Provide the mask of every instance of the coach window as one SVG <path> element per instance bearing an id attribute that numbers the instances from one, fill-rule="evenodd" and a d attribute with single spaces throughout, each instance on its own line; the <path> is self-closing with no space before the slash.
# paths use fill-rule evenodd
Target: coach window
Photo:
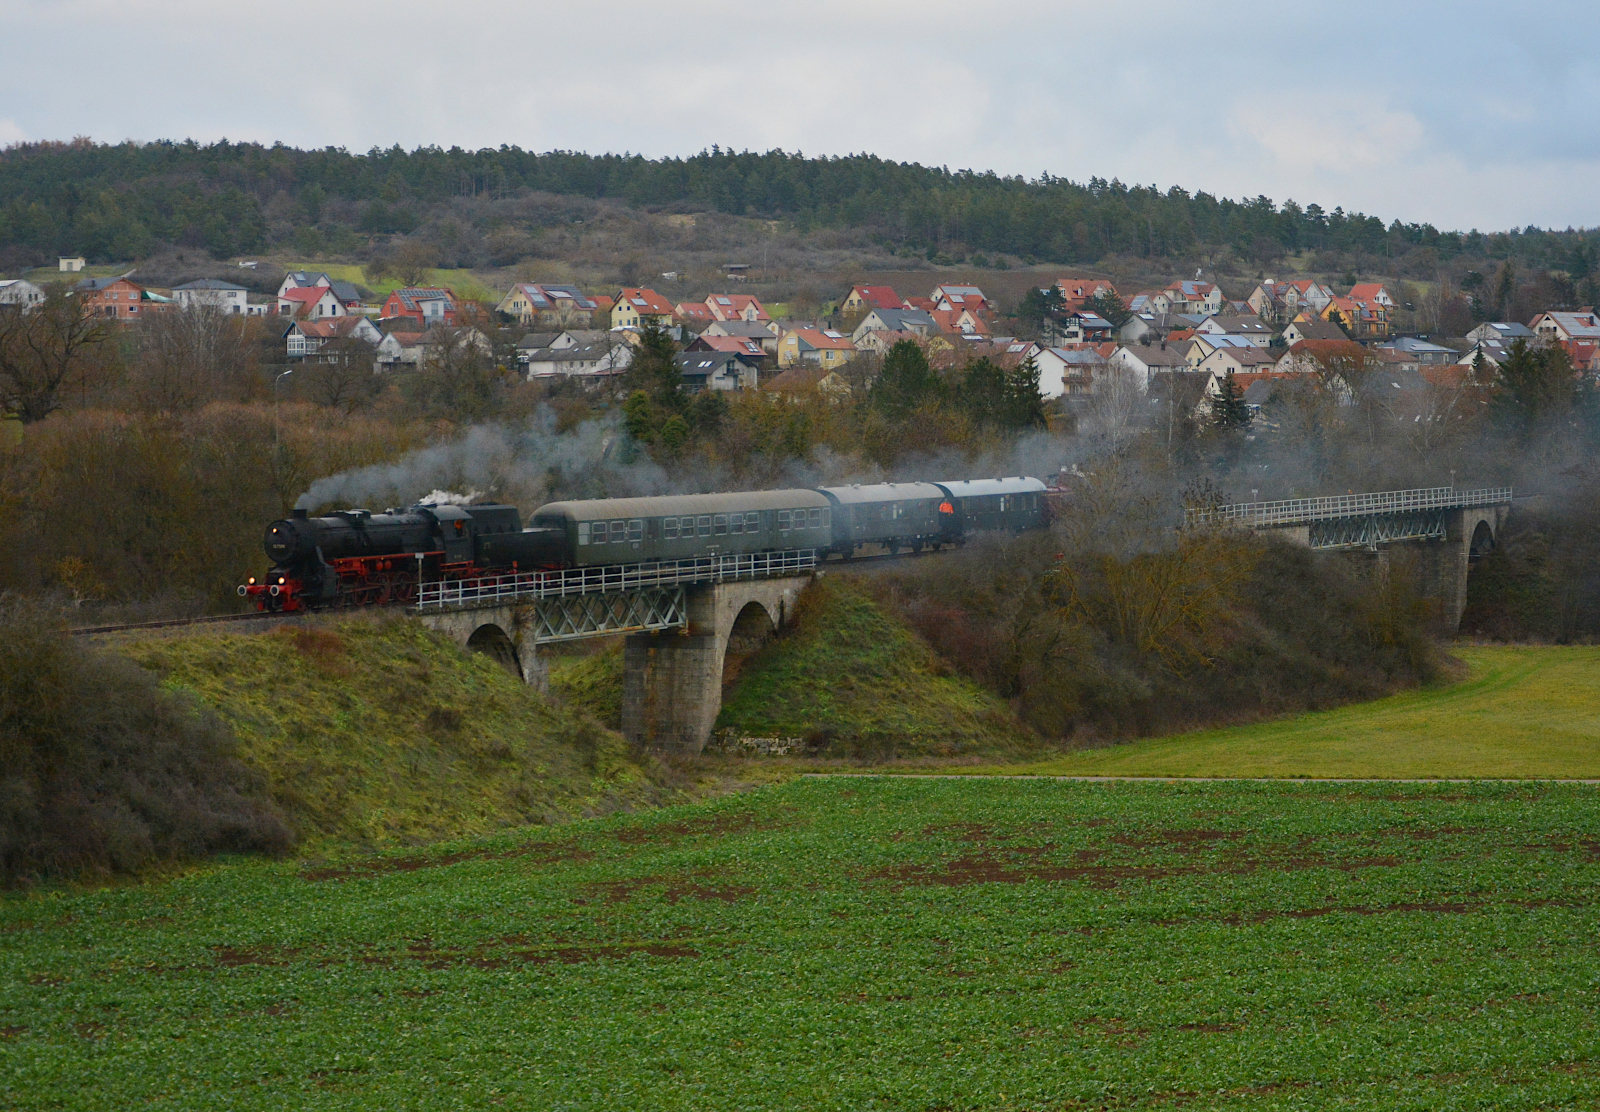
<path id="1" fill-rule="evenodd" d="M 644 539 L 644 521 L 641 519 L 631 519 L 628 523 L 628 528 L 627 537 L 630 542 L 639 543 Z"/>
<path id="2" fill-rule="evenodd" d="M 713 521 L 714 529 L 713 528 L 714 535 L 721 536 L 727 533 L 727 514 L 714 515 Z"/>
<path id="3" fill-rule="evenodd" d="M 663 519 L 663 538 L 669 540 L 675 540 L 678 535 L 678 517 L 670 517 Z"/>
<path id="4" fill-rule="evenodd" d="M 822 523 L 822 509 L 812 509 L 808 511 L 808 528 L 820 528 Z"/>
<path id="5" fill-rule="evenodd" d="M 697 528 L 698 536 L 703 537 L 711 536 L 712 520 L 711 515 L 699 515 L 697 521 Z"/>
<path id="6" fill-rule="evenodd" d="M 754 533 L 759 531 L 760 527 L 760 515 L 757 511 L 744 514 L 745 528 L 746 533 Z"/>
<path id="7" fill-rule="evenodd" d="M 608 543 L 621 543 L 625 541 L 627 537 L 627 522 L 618 520 L 611 522 L 608 529 Z"/>
<path id="8" fill-rule="evenodd" d="M 730 515 L 729 526 L 729 533 L 737 535 L 743 533 L 743 513 L 735 513 Z"/>
<path id="9" fill-rule="evenodd" d="M 778 528 L 780 532 L 786 532 L 790 530 L 791 526 L 791 512 L 788 510 L 780 510 L 777 515 L 778 521 Z"/>
<path id="10" fill-rule="evenodd" d="M 585 546 L 590 543 L 590 525 L 586 522 L 580 522 L 578 526 L 578 545 Z"/>

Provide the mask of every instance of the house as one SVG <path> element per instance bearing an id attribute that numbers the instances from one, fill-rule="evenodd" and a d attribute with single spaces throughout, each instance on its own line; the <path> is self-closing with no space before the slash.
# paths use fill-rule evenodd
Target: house
<path id="1" fill-rule="evenodd" d="M 1065 315 L 1058 324 L 1057 333 L 1059 337 L 1058 343 L 1074 344 L 1107 342 L 1113 338 L 1114 328 L 1109 321 L 1090 310 L 1079 308 Z"/>
<path id="2" fill-rule="evenodd" d="M 1456 361 L 1460 353 L 1455 350 L 1415 337 L 1398 337 L 1374 346 L 1375 351 L 1401 357 L 1408 361 L 1422 365 L 1435 366 L 1452 364 Z"/>
<path id="3" fill-rule="evenodd" d="M 1166 291 L 1140 291 L 1126 302 L 1128 310 L 1138 313 L 1150 313 L 1164 315 L 1172 312 L 1172 298 Z"/>
<path id="4" fill-rule="evenodd" d="M 423 361 L 428 334 L 419 321 L 408 317 L 385 322 L 380 328 L 382 336 L 375 353 L 375 370 L 388 371 L 419 367 Z"/>
<path id="5" fill-rule="evenodd" d="M 1095 374 L 1109 366 L 1107 356 L 1096 346 L 1082 345 L 1070 347 L 1057 346 L 1040 349 L 1033 357 L 1039 370 L 1039 385 L 1041 397 L 1048 400 L 1071 394 L 1086 394 L 1092 392 Z"/>
<path id="6" fill-rule="evenodd" d="M 1285 327 L 1282 335 L 1285 345 L 1290 347 L 1304 340 L 1329 340 L 1344 341 L 1349 339 L 1348 334 L 1337 324 L 1319 319 L 1295 320 Z"/>
<path id="7" fill-rule="evenodd" d="M 1518 322 L 1487 322 L 1479 325 L 1467 333 L 1466 339 L 1475 344 L 1488 341 L 1498 342 L 1507 348 L 1518 338 L 1531 343 L 1536 339 L 1536 334 L 1528 327 Z"/>
<path id="8" fill-rule="evenodd" d="M 1262 347 L 1269 346 L 1274 335 L 1273 330 L 1256 315 L 1236 315 L 1223 313 L 1206 317 L 1198 325 L 1196 331 L 1209 334 L 1241 336 Z"/>
<path id="9" fill-rule="evenodd" d="M 522 324 L 562 327 L 591 323 L 592 317 L 599 307 L 595 300 L 586 296 L 575 286 L 540 283 L 516 283 L 496 306 L 496 311 L 515 318 Z"/>
<path id="10" fill-rule="evenodd" d="M 857 345 L 857 350 L 883 356 L 898 343 L 909 342 L 925 348 L 929 347 L 927 337 L 920 334 L 907 331 L 878 329 L 862 333 Z M 951 346 L 949 341 L 943 341 L 943 349 L 948 350 Z"/>
<path id="11" fill-rule="evenodd" d="M 562 334 L 550 332 L 525 333 L 514 345 L 515 357 L 519 365 L 525 365 L 532 353 L 547 349 Z"/>
<path id="12" fill-rule="evenodd" d="M 329 286 L 307 286 L 289 289 L 278 296 L 278 313 L 290 316 L 308 319 L 323 319 L 348 315 L 348 310 Z"/>
<path id="13" fill-rule="evenodd" d="M 792 399 L 802 399 L 819 396 L 831 404 L 837 404 L 848 399 L 852 392 L 851 387 L 838 372 L 820 366 L 802 365 L 793 367 L 779 374 L 765 384 L 762 389 L 770 391 L 775 400 L 781 397 Z"/>
<path id="14" fill-rule="evenodd" d="M 291 359 L 305 359 L 313 356 L 327 345 L 340 340 L 357 340 L 378 347 L 384 339 L 383 333 L 365 316 L 346 315 L 320 320 L 298 320 L 291 322 L 283 334 L 286 344 L 286 356 Z M 325 354 L 319 361 L 349 361 L 344 345 L 340 345 L 342 350 L 336 355 Z"/>
<path id="15" fill-rule="evenodd" d="M 651 322 L 663 329 L 671 328 L 674 323 L 673 306 L 661 295 L 653 290 L 645 288 L 623 288 L 616 296 L 610 317 L 612 329 L 628 327 L 641 328 Z"/>
<path id="16" fill-rule="evenodd" d="M 1234 336 L 1195 332 L 1184 350 L 1186 361 L 1191 369 L 1195 368 L 1216 350 L 1240 348 L 1256 348 L 1255 344 L 1247 338 Z"/>
<path id="17" fill-rule="evenodd" d="M 1324 321 L 1335 321 L 1348 331 L 1352 339 L 1360 341 L 1387 339 L 1389 326 L 1388 311 L 1375 302 L 1360 302 L 1347 297 L 1335 297 L 1322 311 L 1321 316 Z"/>
<path id="18" fill-rule="evenodd" d="M 923 310 L 894 308 L 890 309 L 871 309 L 852 333 L 851 339 L 858 344 L 866 334 L 876 331 L 906 332 L 921 336 L 928 336 L 941 331 L 933 315 Z"/>
<path id="19" fill-rule="evenodd" d="M 706 326 L 717 321 L 711 310 L 704 303 L 696 302 L 683 302 L 674 306 L 674 316 L 677 321 L 694 329 L 702 329 Z"/>
<path id="20" fill-rule="evenodd" d="M 1295 344 L 1277 360 L 1277 370 L 1284 374 L 1309 375 L 1323 373 L 1343 365 L 1366 367 L 1374 364 L 1376 358 L 1364 347 L 1347 338 L 1338 340 L 1304 340 Z"/>
<path id="21" fill-rule="evenodd" d="M 920 309 L 931 313 L 937 309 L 937 304 L 933 299 L 914 295 L 906 298 L 903 307 L 909 309 Z"/>
<path id="22" fill-rule="evenodd" d="M 138 319 L 141 310 L 150 308 L 154 297 L 144 288 L 124 275 L 116 277 L 82 279 L 75 287 L 75 292 L 87 303 L 89 315 L 113 318 L 124 322 Z"/>
<path id="23" fill-rule="evenodd" d="M 1277 369 L 1278 359 L 1276 355 L 1257 345 L 1247 342 L 1238 346 L 1227 346 L 1215 348 L 1198 362 L 1192 365 L 1194 370 L 1213 374 L 1220 378 L 1230 374 L 1238 375 L 1251 372 L 1265 372 Z"/>
<path id="24" fill-rule="evenodd" d="M 1077 277 L 1061 277 L 1055 281 L 1054 286 L 1059 291 L 1066 306 L 1070 308 L 1076 308 L 1089 299 L 1102 296 L 1117 296 L 1117 289 L 1108 279 Z"/>
<path id="25" fill-rule="evenodd" d="M 954 305 L 965 304 L 968 299 L 975 299 L 982 302 L 987 300 L 980 288 L 973 286 L 949 285 L 941 285 L 933 290 L 928 299 L 936 303 L 948 300 Z"/>
<path id="26" fill-rule="evenodd" d="M 64 273 L 76 273 L 81 272 L 86 264 L 85 257 L 58 257 L 58 271 Z"/>
<path id="27" fill-rule="evenodd" d="M 517 359 L 525 366 L 527 379 L 574 378 L 605 379 L 625 371 L 634 360 L 634 346 L 609 333 L 601 333 L 604 339 L 588 339 L 558 347 L 554 342 L 547 347 L 529 352 L 527 360 Z"/>
<path id="28" fill-rule="evenodd" d="M 750 295 L 721 294 L 708 296 L 704 303 L 717 321 L 741 320 L 747 322 L 763 322 L 771 319 L 758 298 Z"/>
<path id="29" fill-rule="evenodd" d="M 759 376 L 758 364 L 735 352 L 723 351 L 688 351 L 677 357 L 682 377 L 682 389 L 694 393 L 706 391 L 727 391 L 757 388 Z"/>
<path id="30" fill-rule="evenodd" d="M 1481 364 L 1489 369 L 1498 368 L 1511 353 L 1511 345 L 1517 341 L 1503 342 L 1497 339 L 1485 339 L 1472 344 L 1457 361 L 1458 365 L 1475 367 Z"/>
<path id="31" fill-rule="evenodd" d="M 1108 360 L 1110 366 L 1124 368 L 1134 374 L 1142 390 L 1147 390 L 1152 374 L 1185 370 L 1188 366 L 1183 354 L 1175 347 L 1134 344 L 1123 344 L 1118 346 Z"/>
<path id="32" fill-rule="evenodd" d="M 278 292 L 279 296 L 284 296 L 289 290 L 317 287 L 331 287 L 332 279 L 325 273 L 302 271 L 291 271 L 286 274 Z"/>
<path id="33" fill-rule="evenodd" d="M 738 355 L 743 359 L 759 367 L 769 354 L 758 340 L 744 337 L 714 336 L 703 333 L 688 344 L 685 350 L 689 352 L 718 352 Z"/>
<path id="34" fill-rule="evenodd" d="M 1171 311 L 1202 316 L 1218 313 L 1222 310 L 1224 298 L 1221 289 L 1214 284 L 1195 280 L 1181 280 L 1169 284 L 1165 291 L 1171 302 Z"/>
<path id="35" fill-rule="evenodd" d="M 0 280 L 0 306 L 9 306 L 20 307 L 25 311 L 36 307 L 45 301 L 46 295 L 42 288 L 24 279 Z"/>
<path id="36" fill-rule="evenodd" d="M 890 286 L 865 286 L 859 285 L 852 288 L 839 307 L 840 312 L 850 314 L 878 309 L 900 309 L 904 307 L 901 298 Z"/>
<path id="37" fill-rule="evenodd" d="M 1396 304 L 1392 297 L 1381 283 L 1359 283 L 1352 286 L 1348 296 L 1352 300 L 1365 304 L 1375 304 L 1391 314 L 1396 308 Z"/>
<path id="38" fill-rule="evenodd" d="M 731 281 L 744 283 L 749 281 L 749 264 L 735 263 L 725 263 L 722 268 L 724 273 L 724 277 Z"/>
<path id="39" fill-rule="evenodd" d="M 775 322 L 714 321 L 701 333 L 705 336 L 741 338 L 754 340 L 759 342 L 768 355 L 776 356 L 778 340 L 781 330 Z"/>
<path id="40" fill-rule="evenodd" d="M 214 307 L 227 314 L 247 315 L 249 300 L 249 292 L 246 287 L 213 279 L 199 279 L 173 288 L 174 301 L 184 309 L 203 306 Z"/>
<path id="41" fill-rule="evenodd" d="M 1539 314 L 1528 326 L 1538 339 L 1548 343 L 1570 343 L 1575 341 L 1592 342 L 1600 341 L 1600 318 L 1592 309 L 1573 312 L 1552 311 Z"/>
<path id="42" fill-rule="evenodd" d="M 831 329 L 798 328 L 785 333 L 780 339 L 778 349 L 778 364 L 780 368 L 787 368 L 806 363 L 832 369 L 842 366 L 856 354 L 857 349 L 849 338 Z"/>
<path id="43" fill-rule="evenodd" d="M 422 322 L 427 328 L 441 325 L 452 326 L 456 323 L 458 311 L 458 299 L 450 288 L 414 288 L 408 287 L 394 290 L 384 302 L 382 316 L 386 319 L 405 317 Z"/>
<path id="44" fill-rule="evenodd" d="M 1282 283 L 1267 278 L 1246 300 L 1251 310 L 1264 321 L 1281 324 L 1291 321 L 1305 310 L 1317 315 L 1335 295 L 1332 289 L 1313 280 Z"/>

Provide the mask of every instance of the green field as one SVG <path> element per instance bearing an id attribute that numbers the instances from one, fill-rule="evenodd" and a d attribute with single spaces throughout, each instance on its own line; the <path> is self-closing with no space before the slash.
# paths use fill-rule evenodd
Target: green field
<path id="1" fill-rule="evenodd" d="M 882 779 L 808 779 L 710 803 L 348 862 L 227 862 L 135 886 L 16 894 L 0 902 L 0 1104 L 9 1108 L 694 1109 L 1467 1108 L 1592 1107 L 1600 1098 L 1600 1042 L 1593 906 L 1600 876 L 1600 794 L 1573 785 L 1162 784 Z"/>
<path id="2" fill-rule="evenodd" d="M 1091 775 L 1211 777 L 1550 778 L 1600 778 L 1600 647 L 1472 647 L 1452 650 L 1469 666 L 1466 680 L 1327 711 L 1232 728 L 1201 731 L 1082 751 L 1024 766 L 950 771 Z"/>

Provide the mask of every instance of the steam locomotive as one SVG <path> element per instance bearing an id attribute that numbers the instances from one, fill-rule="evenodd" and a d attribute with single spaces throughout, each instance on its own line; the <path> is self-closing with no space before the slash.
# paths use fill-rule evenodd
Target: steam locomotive
<path id="1" fill-rule="evenodd" d="M 979 531 L 1039 529 L 1046 521 L 1045 484 L 1032 477 L 925 483 L 894 483 L 764 491 L 554 502 L 539 508 L 526 528 L 515 506 L 426 503 L 376 514 L 364 509 L 348 509 L 313 518 L 304 509 L 268 525 L 263 544 L 272 565 L 264 579 L 252 578 L 237 589 L 261 610 L 288 611 L 415 601 L 419 583 L 565 570 L 590 566 L 675 561 L 718 555 L 814 550 L 820 558 L 850 558 L 869 546 L 892 552 L 957 545 Z"/>

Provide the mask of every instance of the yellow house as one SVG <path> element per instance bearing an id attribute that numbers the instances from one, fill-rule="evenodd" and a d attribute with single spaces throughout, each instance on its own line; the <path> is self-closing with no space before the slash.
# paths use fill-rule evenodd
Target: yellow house
<path id="1" fill-rule="evenodd" d="M 781 336 L 778 346 L 778 361 L 780 369 L 809 364 L 829 369 L 844 366 L 858 350 L 848 337 L 836 331 L 803 328 L 790 331 Z"/>
<path id="2" fill-rule="evenodd" d="M 654 290 L 643 288 L 624 288 L 617 295 L 611 313 L 611 328 L 641 327 L 653 320 L 659 327 L 668 328 L 674 324 L 674 306 Z"/>

